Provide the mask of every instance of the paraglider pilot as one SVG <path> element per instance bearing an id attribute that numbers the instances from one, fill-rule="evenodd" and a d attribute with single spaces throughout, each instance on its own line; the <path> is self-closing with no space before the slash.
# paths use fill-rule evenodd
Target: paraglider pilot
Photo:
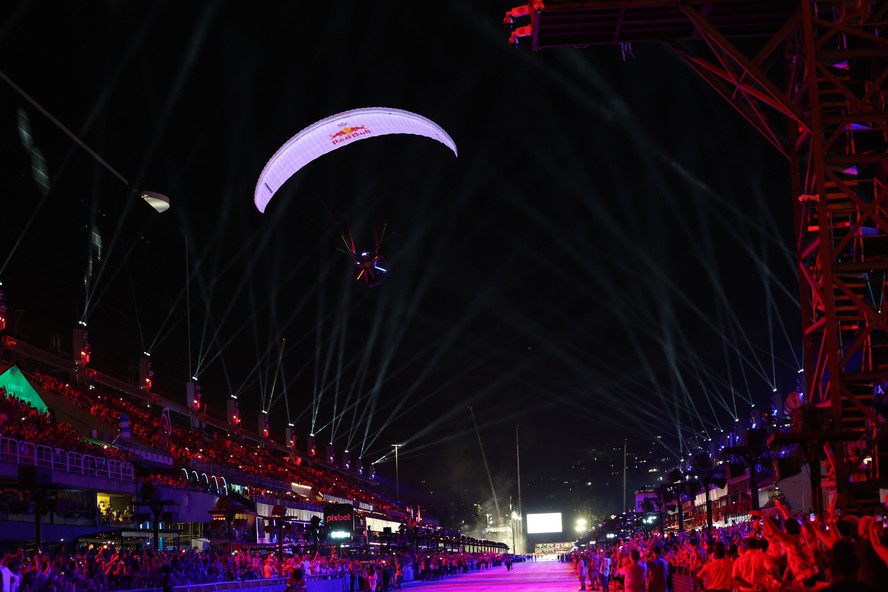
<path id="1" fill-rule="evenodd" d="M 381 266 L 382 258 L 376 253 L 372 253 L 368 251 L 364 251 L 354 256 L 353 275 L 356 281 L 363 282 L 366 287 L 375 287 L 381 284 L 387 274 L 387 270 Z"/>

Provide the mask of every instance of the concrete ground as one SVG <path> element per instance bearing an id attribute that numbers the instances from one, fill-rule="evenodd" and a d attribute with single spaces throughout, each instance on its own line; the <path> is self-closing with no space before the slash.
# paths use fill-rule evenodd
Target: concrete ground
<path id="1" fill-rule="evenodd" d="M 528 562 L 514 564 L 511 571 L 507 571 L 504 565 L 485 570 L 447 577 L 441 580 L 429 582 L 411 582 L 404 585 L 403 590 L 430 592 L 564 592 L 579 590 L 579 582 L 570 564 L 554 561 Z"/>

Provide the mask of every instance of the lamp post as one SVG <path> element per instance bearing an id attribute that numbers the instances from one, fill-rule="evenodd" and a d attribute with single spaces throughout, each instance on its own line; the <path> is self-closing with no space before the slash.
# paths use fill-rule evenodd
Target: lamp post
<path id="1" fill-rule="evenodd" d="M 399 484 L 399 466 L 398 449 L 404 444 L 392 444 L 395 453 L 396 483 L 396 499 L 398 503 L 400 503 Z"/>

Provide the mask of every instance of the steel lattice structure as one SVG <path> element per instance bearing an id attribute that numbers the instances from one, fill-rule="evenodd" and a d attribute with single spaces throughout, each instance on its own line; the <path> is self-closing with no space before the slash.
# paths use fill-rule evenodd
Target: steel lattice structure
<path id="1" fill-rule="evenodd" d="M 513 46 L 529 43 L 534 52 L 549 48 L 654 42 L 667 43 L 690 67 L 738 110 L 790 163 L 804 351 L 806 404 L 797 409 L 793 432 L 776 439 L 804 445 L 819 487 L 836 492 L 843 504 L 868 509 L 878 502 L 878 489 L 888 487 L 888 428 L 882 390 L 888 391 L 888 195 L 888 115 L 886 109 L 888 70 L 888 0 L 534 0 L 509 11 L 504 19 Z M 819 481 L 819 457 L 825 445 L 835 453 L 835 479 Z M 872 478 L 863 482 L 853 479 L 853 469 L 866 457 L 872 458 Z"/>

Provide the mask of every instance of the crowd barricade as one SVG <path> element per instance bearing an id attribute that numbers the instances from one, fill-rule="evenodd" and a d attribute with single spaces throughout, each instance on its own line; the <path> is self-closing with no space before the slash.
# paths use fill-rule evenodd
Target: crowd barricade
<path id="1" fill-rule="evenodd" d="M 18 443 L 18 464 L 34 465 L 36 458 L 36 447 L 33 443 L 20 441 Z"/>
<path id="2" fill-rule="evenodd" d="M 44 445 L 36 445 L 35 448 L 34 465 L 40 467 L 53 468 L 53 450 L 51 447 Z"/>
<path id="3" fill-rule="evenodd" d="M 134 481 L 134 471 L 132 463 L 113 459 L 108 459 L 52 447 L 6 437 L 1 437 L 0 442 L 0 461 L 21 465 L 35 466 L 63 472 L 126 481 Z"/>
<path id="4" fill-rule="evenodd" d="M 334 576 L 309 576 L 306 578 L 307 588 L 307 592 L 346 592 L 349 588 L 349 577 L 345 575 Z"/>
<path id="5" fill-rule="evenodd" d="M 18 461 L 18 444 L 16 440 L 6 437 L 0 438 L 0 461 L 13 463 Z"/>
<path id="6" fill-rule="evenodd" d="M 97 474 L 95 458 L 88 455 L 83 455 L 83 474 L 91 476 L 96 476 Z"/>
<path id="7" fill-rule="evenodd" d="M 80 453 L 73 452 L 66 455 L 67 459 L 66 463 L 69 471 L 70 472 L 78 473 L 83 474 L 83 459 Z"/>
<path id="8" fill-rule="evenodd" d="M 267 579 L 236 581 L 183 585 L 172 587 L 177 592 L 211 592 L 231 590 L 257 590 L 263 592 L 283 592 L 286 586 L 286 578 L 271 578 Z M 307 592 L 346 592 L 348 588 L 348 578 L 344 576 L 306 576 Z M 159 592 L 159 588 L 143 588 L 135 590 L 121 590 L 115 592 Z"/>
<path id="9" fill-rule="evenodd" d="M 679 573 L 674 573 L 672 576 L 672 592 L 698 592 L 697 579 L 694 575 Z"/>

